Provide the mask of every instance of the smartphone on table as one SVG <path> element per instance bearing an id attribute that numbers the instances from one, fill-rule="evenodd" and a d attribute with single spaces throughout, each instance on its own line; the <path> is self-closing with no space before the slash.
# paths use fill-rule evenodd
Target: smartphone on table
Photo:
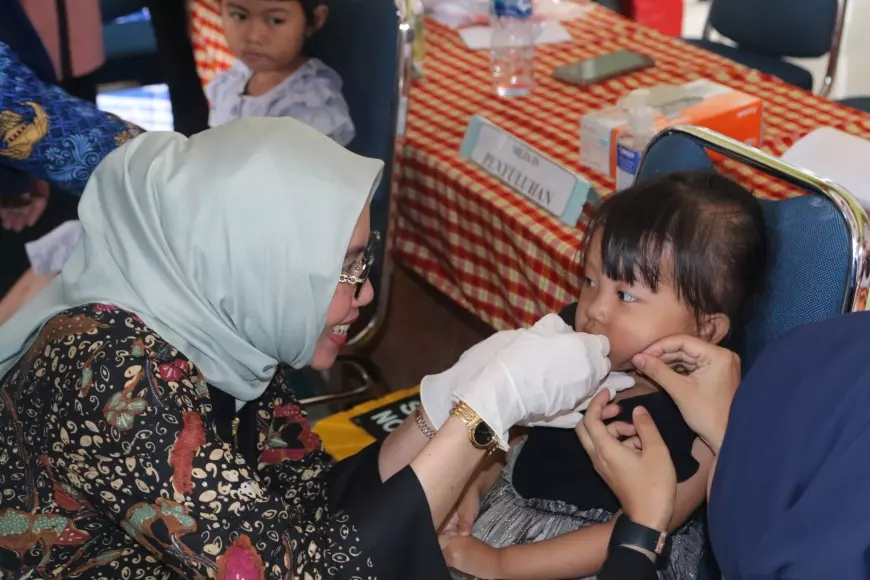
<path id="1" fill-rule="evenodd" d="M 618 51 L 556 68 L 553 72 L 553 77 L 565 83 L 580 86 L 585 86 L 651 67 L 655 64 L 653 59 L 645 55 L 629 51 Z"/>

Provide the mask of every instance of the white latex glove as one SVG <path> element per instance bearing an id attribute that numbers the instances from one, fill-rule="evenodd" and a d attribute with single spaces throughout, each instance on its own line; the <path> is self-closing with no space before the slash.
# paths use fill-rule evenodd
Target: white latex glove
<path id="1" fill-rule="evenodd" d="M 518 422 L 533 416 L 548 417 L 567 409 L 575 409 L 579 403 L 594 393 L 609 370 L 609 343 L 605 337 L 576 333 L 555 314 L 550 314 L 529 329 L 499 333 L 468 351 L 454 367 L 443 373 L 425 378 L 421 385 L 421 401 L 434 426 L 440 428 L 449 414 L 450 407 L 458 400 L 464 401 L 495 431 L 502 449 L 507 449 L 508 429 Z"/>
<path id="2" fill-rule="evenodd" d="M 470 382 L 480 371 L 483 367 L 494 359 L 496 354 L 518 337 L 523 330 L 499 331 L 461 354 L 458 362 L 449 369 L 436 375 L 428 375 L 421 380 L 420 393 L 421 404 L 432 426 L 437 430 L 441 428 L 448 418 L 456 400 L 453 394 L 453 385 Z"/>
<path id="3" fill-rule="evenodd" d="M 437 430 L 446 422 L 456 401 L 453 386 L 471 382 L 484 366 L 492 362 L 500 351 L 526 331 L 531 330 L 538 334 L 554 334 L 560 332 L 574 332 L 558 315 L 549 314 L 529 329 L 501 331 L 496 333 L 464 352 L 453 367 L 437 375 L 428 375 L 422 380 L 420 393 L 421 403 L 433 427 Z"/>
<path id="4" fill-rule="evenodd" d="M 574 410 L 564 411 L 548 417 L 533 417 L 521 423 L 522 426 L 534 427 L 538 426 L 554 428 L 574 429 L 583 417 L 583 413 L 596 395 L 603 390 L 609 391 L 611 402 L 618 392 L 632 388 L 635 384 L 634 378 L 622 372 L 611 372 L 606 379 L 593 394 L 584 399 Z"/>

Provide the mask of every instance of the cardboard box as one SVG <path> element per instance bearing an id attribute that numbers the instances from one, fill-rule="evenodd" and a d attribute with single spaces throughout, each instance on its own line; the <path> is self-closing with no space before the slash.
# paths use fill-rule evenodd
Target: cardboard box
<path id="1" fill-rule="evenodd" d="M 760 98 L 743 93 L 705 79 L 701 79 L 679 86 L 663 86 L 650 88 L 647 104 L 657 110 L 656 123 L 657 131 L 675 125 L 693 125 L 708 128 L 755 147 L 760 145 L 763 128 L 763 102 Z M 625 107 L 616 106 L 586 114 L 581 120 L 580 131 L 580 164 L 614 178 L 616 174 L 616 146 L 617 136 L 628 128 L 628 111 Z"/>

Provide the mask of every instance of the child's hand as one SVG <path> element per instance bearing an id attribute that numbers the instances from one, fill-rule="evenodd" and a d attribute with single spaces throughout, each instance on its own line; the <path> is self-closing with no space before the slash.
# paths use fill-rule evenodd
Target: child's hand
<path id="1" fill-rule="evenodd" d="M 501 566 L 501 551 L 471 536 L 442 536 L 441 543 L 445 559 L 449 566 L 464 573 L 483 579 L 498 579 L 504 576 Z"/>
<path id="2" fill-rule="evenodd" d="M 668 449 L 648 412 L 642 407 L 636 407 L 633 412 L 633 425 L 614 423 L 605 426 L 601 418 L 608 400 L 600 394 L 592 403 L 577 430 L 582 446 L 588 453 L 596 470 L 620 501 L 624 511 L 632 521 L 656 530 L 666 531 L 673 515 L 677 486 L 676 472 Z M 621 436 L 632 436 L 636 431 L 637 439 L 627 444 L 620 441 Z"/>
<path id="3" fill-rule="evenodd" d="M 442 529 L 442 533 L 449 535 L 454 535 L 467 536 L 471 535 L 473 525 L 479 514 L 480 510 L 480 493 L 476 486 L 472 485 L 462 496 Z"/>

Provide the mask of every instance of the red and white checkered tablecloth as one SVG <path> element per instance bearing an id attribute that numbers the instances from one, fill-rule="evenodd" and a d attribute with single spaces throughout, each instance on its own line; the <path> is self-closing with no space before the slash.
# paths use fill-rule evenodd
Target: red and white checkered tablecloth
<path id="1" fill-rule="evenodd" d="M 831 126 L 870 139 L 870 117 L 787 85 L 771 77 L 643 27 L 594 5 L 583 19 L 563 23 L 574 39 L 571 43 L 536 47 L 536 88 L 528 98 L 498 99 L 492 91 L 488 52 L 467 50 L 456 31 L 427 20 L 425 74 L 412 88 L 397 204 L 394 257 L 444 294 L 498 330 L 532 323 L 544 314 L 558 309 L 578 295 L 582 270 L 578 257 L 584 224 L 569 228 L 459 155 L 460 145 L 471 116 L 480 114 L 589 180 L 602 195 L 613 191 L 614 181 L 579 165 L 579 121 L 584 113 L 611 105 L 630 90 L 662 83 L 679 84 L 703 77 L 762 98 L 765 104 L 765 127 L 762 148 L 778 156 L 803 135 L 820 126 Z M 656 67 L 581 89 L 563 84 L 550 77 L 554 67 L 626 48 L 655 58 Z M 197 62 L 204 82 L 231 62 L 221 35 L 215 0 L 194 0 L 193 33 Z M 720 168 L 753 189 L 760 197 L 784 198 L 797 193 L 778 181 L 728 160 Z"/>

